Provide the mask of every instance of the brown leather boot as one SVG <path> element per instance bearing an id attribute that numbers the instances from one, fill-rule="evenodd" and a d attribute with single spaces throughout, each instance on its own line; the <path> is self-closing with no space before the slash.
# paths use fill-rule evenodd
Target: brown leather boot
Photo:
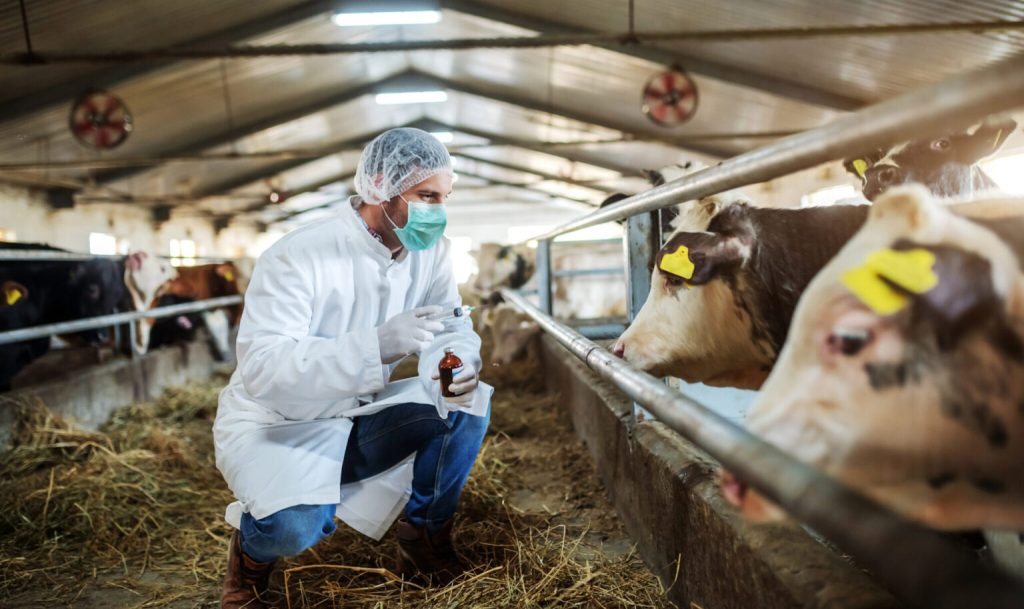
<path id="1" fill-rule="evenodd" d="M 433 533 L 428 533 L 426 527 L 418 527 L 411 524 L 403 517 L 397 521 L 396 532 L 399 543 L 397 565 L 398 572 L 402 577 L 423 580 L 435 585 L 446 586 L 465 571 L 466 567 L 457 556 L 452 544 L 451 533 L 453 518 L 446 521 L 440 529 Z"/>
<path id="2" fill-rule="evenodd" d="M 222 609 L 265 609 L 269 606 L 260 598 L 267 592 L 270 575 L 276 562 L 260 563 L 253 560 L 242 551 L 240 534 L 237 530 L 233 533 L 230 543 L 227 571 L 224 578 L 221 605 Z"/>

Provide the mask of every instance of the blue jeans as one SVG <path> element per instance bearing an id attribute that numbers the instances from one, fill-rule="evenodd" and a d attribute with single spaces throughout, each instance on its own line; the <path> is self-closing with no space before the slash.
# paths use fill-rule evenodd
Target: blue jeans
<path id="1" fill-rule="evenodd" d="M 368 478 L 392 468 L 415 451 L 411 497 L 405 507 L 405 516 L 411 524 L 435 530 L 454 515 L 460 495 L 482 444 L 491 413 L 481 417 L 459 412 L 449 413 L 448 419 L 440 419 L 433 405 L 408 403 L 394 406 L 373 414 L 354 418 L 343 462 L 341 484 Z M 264 562 L 301 553 L 334 531 L 334 505 L 297 505 L 277 512 L 258 520 L 247 513 L 242 515 L 240 526 L 242 549 L 253 560 Z"/>

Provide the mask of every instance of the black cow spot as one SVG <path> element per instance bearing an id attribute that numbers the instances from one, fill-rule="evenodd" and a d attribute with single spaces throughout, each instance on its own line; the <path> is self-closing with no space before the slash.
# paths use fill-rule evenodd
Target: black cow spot
<path id="1" fill-rule="evenodd" d="M 1000 448 L 1005 446 L 1007 442 L 1007 434 L 1005 426 L 1001 419 L 994 414 L 986 403 L 982 402 L 978 402 L 971 407 L 970 416 L 980 432 L 985 436 L 989 443 L 994 447 Z"/>
<path id="2" fill-rule="evenodd" d="M 895 363 L 874 363 L 868 362 L 863 366 L 868 377 L 869 383 L 873 389 L 882 390 L 892 387 L 903 387 L 909 382 L 919 382 L 920 378 L 917 368 L 904 361 Z"/>
<path id="3" fill-rule="evenodd" d="M 954 481 L 956 478 L 955 474 L 946 472 L 938 474 L 927 479 L 928 485 L 932 488 L 938 490 Z"/>
<path id="4" fill-rule="evenodd" d="M 983 492 L 991 494 L 999 494 L 1005 492 L 1007 486 L 1002 481 L 990 478 L 972 478 L 971 483 L 974 487 Z"/>

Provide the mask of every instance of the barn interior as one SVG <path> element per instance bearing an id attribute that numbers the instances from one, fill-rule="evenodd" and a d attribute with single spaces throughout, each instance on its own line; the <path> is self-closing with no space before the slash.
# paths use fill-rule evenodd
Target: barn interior
<path id="1" fill-rule="evenodd" d="M 210 327 L 168 346 L 135 348 L 142 327 L 123 309 L 100 345 L 67 336 L 84 327 L 44 329 L 47 354 L 17 366 L 0 396 L 0 435 L 6 455 L 0 468 L 0 606 L 218 607 L 232 528 L 222 516 L 232 496 L 215 466 L 211 433 L 220 391 L 235 368 L 234 342 L 246 285 L 261 255 L 288 233 L 348 212 L 362 149 L 392 127 L 427 130 L 450 151 L 455 177 L 446 226 L 454 275 L 467 304 L 484 271 L 479 254 L 490 244 L 520 247 L 559 263 L 518 287 L 525 300 L 609 349 L 635 318 L 650 287 L 651 258 L 632 268 L 632 226 L 611 220 L 552 235 L 620 193 L 626 200 L 699 169 L 748 158 L 891 101 L 1000 64 L 1024 83 L 1024 2 L 733 0 L 578 0 L 571 2 L 468 0 L 202 2 L 8 0 L 0 12 L 0 271 L 46 261 L 127 260 L 140 251 L 180 276 L 229 264 L 233 292 L 192 294 L 178 304 L 226 297 L 217 307 L 187 309 Z M 461 538 L 476 568 L 448 589 L 410 585 L 392 572 L 393 539 L 377 544 L 344 526 L 326 543 L 289 560 L 272 576 L 270 607 L 452 606 L 483 607 L 842 607 L 971 606 L 955 594 L 926 595 L 943 570 L 923 580 L 888 574 L 810 525 L 747 523 L 718 492 L 718 457 L 637 408 L 635 399 L 582 363 L 544 327 L 531 326 L 526 350 L 493 363 L 500 336 L 487 329 L 482 307 L 472 317 L 483 340 L 483 380 L 495 387 L 490 431 L 464 496 L 468 524 Z M 862 181 L 838 153 L 743 185 L 754 207 L 793 210 L 833 206 L 861 198 Z M 1006 196 L 1024 196 L 1024 107 L 999 97 L 997 113 L 972 111 L 968 122 L 1016 121 L 976 163 Z M 668 379 L 672 389 L 740 427 L 757 392 Z M 992 577 L 991 590 L 1022 590 L 1024 550 L 1018 549 L 1019 570 L 1004 580 L 984 542 L 958 540 L 949 544 Z M 25 324 L 0 308 L 0 335 L 79 318 Z M 218 343 L 209 313 L 225 310 L 226 342 Z M 0 273 L 9 310 L 32 291 L 11 292 Z M 392 379 L 416 375 L 415 361 L 405 360 Z M 12 359 L 25 334 L 0 344 Z M 148 293 L 142 317 L 156 310 L 159 292 Z"/>

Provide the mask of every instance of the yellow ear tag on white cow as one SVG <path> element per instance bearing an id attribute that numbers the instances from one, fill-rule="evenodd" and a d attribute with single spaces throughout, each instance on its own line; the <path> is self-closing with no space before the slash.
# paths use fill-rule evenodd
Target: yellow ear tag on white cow
<path id="1" fill-rule="evenodd" d="M 5 300 L 8 306 L 12 306 L 18 302 L 23 296 L 22 291 L 16 288 L 9 288 L 5 294 Z"/>
<path id="2" fill-rule="evenodd" d="M 695 266 L 688 256 L 688 248 L 681 244 L 674 253 L 663 256 L 659 264 L 660 269 L 668 273 L 687 279 L 692 278 L 695 268 Z"/>
<path id="3" fill-rule="evenodd" d="M 890 283 L 912 293 L 919 294 L 927 292 L 938 284 L 938 278 L 933 269 L 935 258 L 932 252 L 921 248 L 904 251 L 898 251 L 886 248 L 872 253 L 867 256 L 865 264 L 844 273 L 841 281 L 855 296 L 876 313 L 884 316 L 893 314 L 905 307 L 909 300 L 908 296 L 892 288 Z"/>
<path id="4" fill-rule="evenodd" d="M 855 159 L 852 164 L 859 177 L 864 178 L 869 165 L 867 163 L 864 159 Z"/>

